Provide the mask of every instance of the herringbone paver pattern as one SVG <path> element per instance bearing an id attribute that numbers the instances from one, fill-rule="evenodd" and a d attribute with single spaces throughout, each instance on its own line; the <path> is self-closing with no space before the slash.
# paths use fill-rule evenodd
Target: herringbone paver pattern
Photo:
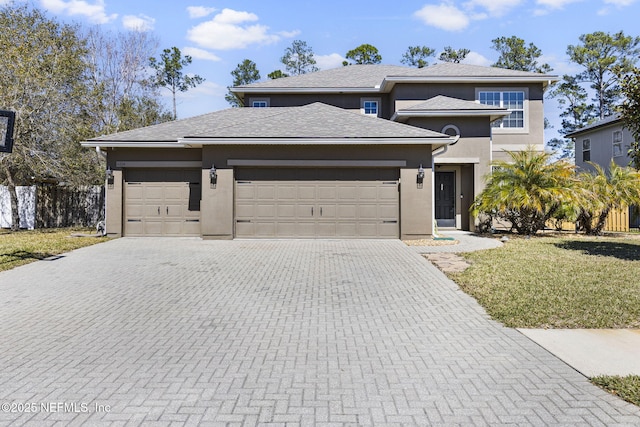
<path id="1" fill-rule="evenodd" d="M 73 252 L 55 261 L 43 261 L 0 274 L 0 404 L 53 403 L 87 405 L 30 412 L 0 412 L 0 425 L 257 425 L 640 425 L 640 410 L 590 385 L 585 378 L 517 332 L 490 321 L 477 304 L 420 255 L 398 241 L 201 241 L 197 239 L 121 239 Z M 110 405 L 108 412 L 94 405 Z"/>

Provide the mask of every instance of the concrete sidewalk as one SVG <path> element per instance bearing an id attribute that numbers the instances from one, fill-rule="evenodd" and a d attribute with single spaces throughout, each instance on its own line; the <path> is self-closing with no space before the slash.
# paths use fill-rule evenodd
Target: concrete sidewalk
<path id="1" fill-rule="evenodd" d="M 640 375 L 640 330 L 636 329 L 524 329 L 517 329 L 523 334 L 562 360 L 587 377 L 593 377 L 601 375 Z"/>

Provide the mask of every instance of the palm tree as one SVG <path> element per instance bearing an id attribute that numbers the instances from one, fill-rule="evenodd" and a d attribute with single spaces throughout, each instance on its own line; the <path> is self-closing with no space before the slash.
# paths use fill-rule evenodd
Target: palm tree
<path id="1" fill-rule="evenodd" d="M 619 166 L 612 160 L 607 173 L 600 165 L 590 163 L 595 168 L 595 172 L 583 172 L 579 174 L 580 186 L 583 190 L 579 199 L 579 205 L 580 211 L 578 217 L 579 229 L 587 234 L 598 235 L 602 233 L 607 217 L 612 209 L 620 209 L 626 205 L 640 204 L 640 172 L 632 168 Z"/>
<path id="2" fill-rule="evenodd" d="M 526 150 L 513 152 L 507 151 L 512 161 L 498 161 L 493 163 L 493 172 L 487 177 L 488 182 L 485 188 L 473 203 L 472 210 L 475 215 L 482 214 L 487 214 L 491 217 L 496 216 L 502 219 L 509 221 L 518 234 L 531 235 L 544 228 L 546 223 L 560 207 L 574 200 L 574 194 L 573 189 L 576 183 L 574 170 L 574 166 L 565 161 L 550 163 L 551 157 L 550 153 L 539 152 L 530 147 Z"/>

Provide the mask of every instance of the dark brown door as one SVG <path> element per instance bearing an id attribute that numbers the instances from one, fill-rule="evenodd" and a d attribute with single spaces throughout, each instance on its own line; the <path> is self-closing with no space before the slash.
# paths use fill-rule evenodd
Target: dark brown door
<path id="1" fill-rule="evenodd" d="M 438 227 L 455 227 L 455 172 L 435 172 L 435 199 L 436 219 Z"/>

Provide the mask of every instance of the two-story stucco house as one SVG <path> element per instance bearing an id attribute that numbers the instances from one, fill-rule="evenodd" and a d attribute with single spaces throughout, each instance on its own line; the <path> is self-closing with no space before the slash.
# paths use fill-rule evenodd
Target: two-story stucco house
<path id="1" fill-rule="evenodd" d="M 600 165 L 606 172 L 612 160 L 619 166 L 629 166 L 631 161 L 628 152 L 634 139 L 630 132 L 624 126 L 620 116 L 615 114 L 570 133 L 566 137 L 574 139 L 575 153 L 575 163 L 578 170 L 594 171 L 592 164 Z M 629 228 L 635 228 L 640 227 L 640 210 L 638 206 L 631 206 L 629 210 Z"/>
<path id="2" fill-rule="evenodd" d="M 106 152 L 108 168 L 107 199 L 107 233 L 114 236 L 189 235 L 210 238 L 261 237 L 306 238 L 420 238 L 432 235 L 435 226 L 472 230 L 475 219 L 469 215 L 469 206 L 482 189 L 492 160 L 506 157 L 504 150 L 519 150 L 532 146 L 543 150 L 543 93 L 555 76 L 496 68 L 446 63 L 420 69 L 380 65 L 355 65 L 232 88 L 245 107 L 215 112 L 210 114 L 96 138 L 83 143 Z"/>

